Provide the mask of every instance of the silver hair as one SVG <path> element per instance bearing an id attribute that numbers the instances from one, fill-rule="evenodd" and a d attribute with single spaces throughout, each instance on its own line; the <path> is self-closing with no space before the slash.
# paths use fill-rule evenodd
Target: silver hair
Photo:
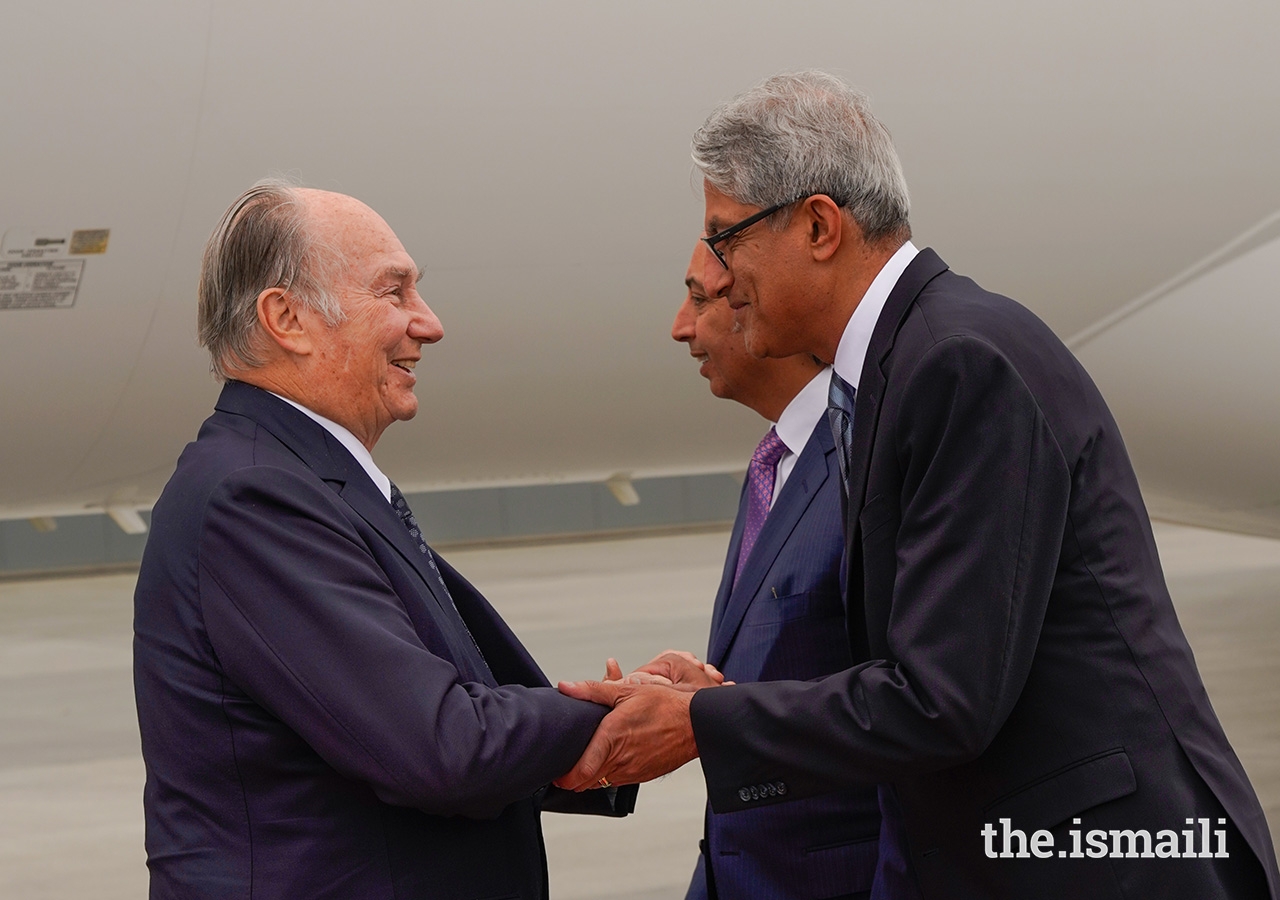
<path id="1" fill-rule="evenodd" d="M 262 366 L 263 337 L 257 317 L 257 299 L 262 292 L 274 287 L 284 288 L 320 314 L 332 326 L 345 319 L 339 299 L 328 289 L 337 255 L 331 249 L 315 239 L 308 227 L 307 207 L 297 185 L 284 179 L 270 178 L 258 182 L 238 198 L 225 213 L 205 246 L 198 292 L 198 332 L 200 344 L 210 351 L 212 372 L 220 381 L 234 377 L 234 371 Z"/>
<path id="2" fill-rule="evenodd" d="M 848 212 L 869 241 L 910 238 L 908 189 L 902 167 L 887 129 L 871 114 L 868 97 L 831 75 L 816 70 L 774 75 L 715 110 L 693 136 L 692 153 L 695 166 L 712 187 L 739 202 L 763 208 L 816 193 L 825 193 Z M 787 210 L 773 218 L 773 228 L 784 228 L 791 216 Z"/>

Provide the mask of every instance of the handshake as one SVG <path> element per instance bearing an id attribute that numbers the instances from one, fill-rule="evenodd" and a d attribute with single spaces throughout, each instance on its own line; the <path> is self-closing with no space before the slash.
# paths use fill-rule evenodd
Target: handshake
<path id="1" fill-rule="evenodd" d="M 560 788 L 577 791 L 619 784 L 641 783 L 667 774 L 698 756 L 689 710 L 693 695 L 700 689 L 730 684 L 714 666 L 702 663 L 690 652 L 668 650 L 624 677 L 616 660 L 609 658 L 603 681 L 561 682 L 558 687 L 567 696 L 608 706 L 612 710 L 601 722 L 574 768 L 554 782 Z"/>

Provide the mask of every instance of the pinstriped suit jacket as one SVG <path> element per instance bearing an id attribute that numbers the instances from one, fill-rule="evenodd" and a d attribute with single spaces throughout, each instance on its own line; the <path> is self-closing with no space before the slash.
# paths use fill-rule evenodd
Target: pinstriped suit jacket
<path id="1" fill-rule="evenodd" d="M 734 578 L 746 513 L 745 491 L 734 527 L 716 600 L 707 658 L 735 682 L 813 678 L 845 669 L 852 663 L 844 620 L 840 570 L 843 548 L 839 469 L 826 419 L 819 421 L 769 514 L 739 580 Z M 708 848 L 720 900 L 736 898 L 864 897 L 875 874 L 880 816 L 875 789 L 858 788 L 730 815 L 708 814 Z M 701 858 L 687 897 L 706 897 L 705 858 Z"/>

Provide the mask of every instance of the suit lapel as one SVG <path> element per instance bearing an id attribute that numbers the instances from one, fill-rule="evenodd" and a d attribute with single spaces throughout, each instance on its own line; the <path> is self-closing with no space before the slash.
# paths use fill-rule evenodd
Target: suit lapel
<path id="1" fill-rule="evenodd" d="M 932 249 L 926 248 L 918 253 L 899 278 L 890 294 L 874 328 L 862 370 L 856 396 L 852 446 L 850 455 L 849 518 L 851 523 L 855 522 L 864 502 L 870 462 L 870 451 L 875 433 L 886 381 L 883 364 L 891 352 L 900 326 L 910 308 L 927 283 L 948 268 Z M 847 529 L 847 540 L 855 539 L 851 529 Z"/>
<path id="2" fill-rule="evenodd" d="M 416 572 L 446 619 L 452 621 L 453 617 L 449 598 L 443 596 L 438 581 L 398 515 L 365 471 L 340 442 L 317 422 L 265 390 L 240 382 L 230 381 L 225 386 L 217 404 L 219 410 L 245 416 L 269 432 L 324 481 L 391 546 L 405 559 Z"/>
<path id="3" fill-rule="evenodd" d="M 885 364 L 892 351 L 899 330 L 916 299 L 927 284 L 948 268 L 933 249 L 927 248 L 918 253 L 904 271 L 891 291 L 874 328 L 862 369 L 855 404 L 845 531 L 846 547 L 846 619 L 855 660 L 865 658 L 868 652 L 862 590 L 862 556 L 860 552 L 860 514 L 865 502 L 871 455 L 886 383 Z"/>
<path id="4" fill-rule="evenodd" d="M 340 492 L 342 497 L 413 569 L 436 607 L 433 619 L 438 623 L 449 623 L 450 641 L 456 662 L 469 658 L 472 679 L 478 681 L 490 681 L 489 671 L 474 637 L 468 635 L 468 629 L 459 610 L 441 583 L 442 576 L 431 569 L 427 556 L 423 554 L 398 514 L 355 460 L 351 458 L 351 465 L 359 470 Z"/>
<path id="5" fill-rule="evenodd" d="M 721 665 L 749 607 L 759 591 L 766 576 L 786 542 L 829 475 L 828 458 L 834 451 L 834 444 L 826 418 L 819 420 L 766 519 L 740 577 L 728 593 L 723 615 L 714 629 L 707 660 L 717 667 Z M 725 586 L 732 577 L 741 537 L 741 521 L 745 516 L 740 515 L 731 547 L 733 551 L 727 561 L 721 593 L 726 593 Z"/>
<path id="6" fill-rule="evenodd" d="M 361 469 L 360 473 L 366 475 L 365 479 L 352 478 L 340 492 L 344 500 L 390 545 L 407 561 L 420 576 L 438 602 L 448 603 L 447 599 L 441 597 L 436 578 L 402 520 L 387 500 Z"/>
<path id="7" fill-rule="evenodd" d="M 747 483 L 745 477 L 739 505 L 725 559 L 722 575 L 714 603 L 708 644 L 707 661 L 713 661 L 717 644 L 717 637 L 733 588 L 737 561 L 745 527 L 747 496 Z"/>

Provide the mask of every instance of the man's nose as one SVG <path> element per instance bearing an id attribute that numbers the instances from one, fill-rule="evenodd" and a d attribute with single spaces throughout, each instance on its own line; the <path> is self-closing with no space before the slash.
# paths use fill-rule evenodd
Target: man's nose
<path id="1" fill-rule="evenodd" d="M 443 328 L 439 319 L 425 302 L 420 299 L 419 306 L 410 322 L 408 333 L 413 338 L 423 343 L 435 343 L 443 337 Z"/>
<path id="2" fill-rule="evenodd" d="M 678 309 L 672 326 L 671 335 L 673 339 L 679 342 L 686 342 L 691 341 L 695 333 L 696 314 L 695 314 L 690 296 L 686 297 Z"/>

